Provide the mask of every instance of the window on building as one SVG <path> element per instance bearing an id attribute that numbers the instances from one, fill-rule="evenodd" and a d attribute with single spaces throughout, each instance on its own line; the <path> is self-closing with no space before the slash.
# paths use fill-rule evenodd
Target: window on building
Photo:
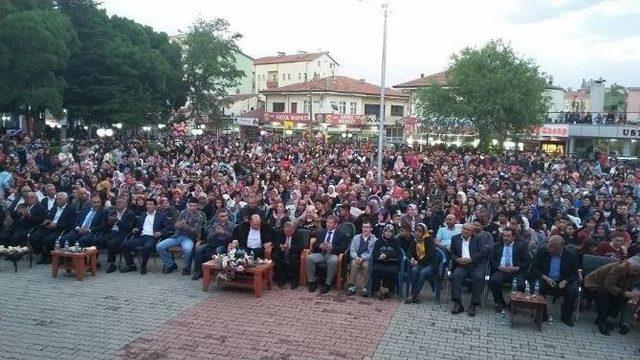
<path id="1" fill-rule="evenodd" d="M 291 113 L 296 113 L 298 112 L 297 107 L 297 102 L 291 102 L 290 105 Z"/>
<path id="2" fill-rule="evenodd" d="M 272 111 L 275 112 L 284 112 L 285 110 L 285 103 L 283 102 L 274 102 L 272 105 Z"/>
<path id="3" fill-rule="evenodd" d="M 321 65 L 321 61 L 318 61 L 317 64 L 318 67 L 322 66 Z"/>
<path id="4" fill-rule="evenodd" d="M 339 104 L 339 113 L 342 114 L 346 114 L 346 102 L 344 101 L 340 101 Z"/>
<path id="5" fill-rule="evenodd" d="M 404 116 L 404 106 L 398 105 L 391 105 L 391 116 Z"/>
<path id="6" fill-rule="evenodd" d="M 304 81 L 307 81 L 308 80 L 308 76 L 307 73 L 304 73 Z"/>
<path id="7" fill-rule="evenodd" d="M 308 100 L 304 100 L 303 105 L 303 112 L 306 113 L 310 113 L 309 104 L 310 106 L 310 104 Z"/>
<path id="8" fill-rule="evenodd" d="M 376 104 L 364 104 L 364 111 L 365 115 L 374 115 L 379 116 L 380 114 L 380 105 Z"/>
<path id="9" fill-rule="evenodd" d="M 287 80 L 291 80 L 291 74 L 289 74 L 291 73 L 287 74 Z"/>
<path id="10" fill-rule="evenodd" d="M 302 80 L 302 74 L 300 73 L 298 73 L 298 80 Z"/>
<path id="11" fill-rule="evenodd" d="M 354 115 L 357 114 L 357 102 L 352 101 L 351 103 L 350 101 L 350 114 Z"/>

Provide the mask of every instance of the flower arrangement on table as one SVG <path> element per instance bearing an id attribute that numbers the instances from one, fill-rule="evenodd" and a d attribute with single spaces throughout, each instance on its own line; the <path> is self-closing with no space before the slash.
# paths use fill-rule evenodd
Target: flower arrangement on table
<path id="1" fill-rule="evenodd" d="M 82 247 L 76 245 L 71 247 L 62 249 L 62 250 L 73 253 L 80 253 L 98 250 L 96 246 Z"/>
<path id="2" fill-rule="evenodd" d="M 244 249 L 238 249 L 238 240 L 233 240 L 228 246 L 226 254 L 214 254 L 211 258 L 217 262 L 219 270 L 216 277 L 216 281 L 220 284 L 234 279 L 237 273 L 243 273 L 245 270 L 266 262 L 270 262 L 270 260 L 256 259 L 252 254 L 248 254 Z"/>
<path id="3" fill-rule="evenodd" d="M 2 245 L 0 245 L 0 255 L 11 256 L 16 256 L 23 255 L 29 252 L 29 248 L 25 246 L 11 246 L 5 247 Z"/>

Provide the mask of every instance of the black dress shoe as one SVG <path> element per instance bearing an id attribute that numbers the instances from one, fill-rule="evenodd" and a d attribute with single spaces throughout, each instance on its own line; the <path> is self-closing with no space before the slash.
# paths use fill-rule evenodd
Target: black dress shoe
<path id="1" fill-rule="evenodd" d="M 203 274 L 200 272 L 194 272 L 194 273 L 191 278 L 193 281 L 194 279 L 194 281 L 199 279 L 203 277 Z"/>
<path id="2" fill-rule="evenodd" d="M 323 294 L 327 293 L 331 290 L 331 286 L 325 284 L 321 287 L 320 292 L 320 294 Z"/>
<path id="3" fill-rule="evenodd" d="M 476 314 L 476 306 L 475 304 L 471 304 L 469 308 L 468 313 L 469 316 L 474 317 Z"/>
<path id="4" fill-rule="evenodd" d="M 629 326 L 626 324 L 621 324 L 619 328 L 619 333 L 622 335 L 626 335 L 629 331 Z"/>
<path id="5" fill-rule="evenodd" d="M 456 315 L 461 313 L 464 311 L 464 307 L 459 303 L 455 303 L 453 308 L 451 311 L 452 314 Z"/>
<path id="6" fill-rule="evenodd" d="M 182 271 L 182 275 L 189 275 L 191 272 L 190 268 L 184 268 Z"/>
<path id="7" fill-rule="evenodd" d="M 121 273 L 125 273 L 130 272 L 137 271 L 137 269 L 135 265 L 130 265 L 132 266 L 126 266 L 120 270 Z"/>
<path id="8" fill-rule="evenodd" d="M 308 291 L 311 292 L 315 292 L 317 288 L 317 286 L 315 282 L 310 282 L 312 283 L 309 283 L 308 287 Z"/>
<path id="9" fill-rule="evenodd" d="M 109 263 L 108 270 L 107 268 L 106 273 L 112 273 L 116 271 L 117 269 L 115 264 L 111 263 L 110 265 Z"/>
<path id="10" fill-rule="evenodd" d="M 566 325 L 570 327 L 574 327 L 574 321 L 570 318 L 566 319 L 562 319 L 562 322 Z"/>
<path id="11" fill-rule="evenodd" d="M 175 264 L 172 265 L 168 267 L 165 267 L 162 272 L 164 273 L 162 274 L 168 274 L 172 272 L 177 269 L 177 265 Z"/>
<path id="12" fill-rule="evenodd" d="M 295 281 L 291 281 L 291 288 L 292 290 L 297 288 L 298 287 L 298 283 Z"/>
<path id="13" fill-rule="evenodd" d="M 601 334 L 606 336 L 610 336 L 610 333 L 609 328 L 606 323 L 606 321 L 598 321 L 598 329 Z"/>
<path id="14" fill-rule="evenodd" d="M 141 272 L 140 270 L 141 275 L 143 275 L 147 274 L 148 271 L 147 270 L 146 266 L 141 266 Z"/>

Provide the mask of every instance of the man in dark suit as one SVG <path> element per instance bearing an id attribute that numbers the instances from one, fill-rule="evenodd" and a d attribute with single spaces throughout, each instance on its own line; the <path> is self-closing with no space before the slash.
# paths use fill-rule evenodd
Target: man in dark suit
<path id="1" fill-rule="evenodd" d="M 278 286 L 282 287 L 286 281 L 290 281 L 291 285 L 291 289 L 295 289 L 298 285 L 299 279 L 300 255 L 305 246 L 302 234 L 296 230 L 294 223 L 290 222 L 286 222 L 281 230 L 276 233 L 273 252 L 272 256 L 275 263 L 275 276 Z"/>
<path id="2" fill-rule="evenodd" d="M 55 206 L 56 200 L 56 189 L 54 185 L 52 184 L 47 184 L 43 192 L 45 196 L 44 196 L 40 202 L 41 206 L 48 212 L 52 210 Z"/>
<path id="3" fill-rule="evenodd" d="M 66 192 L 61 192 L 56 195 L 56 204 L 49 212 L 46 219 L 42 222 L 42 228 L 36 233 L 32 234 L 30 240 L 35 254 L 41 254 L 41 257 L 37 264 L 50 264 L 50 257 L 49 253 L 53 250 L 55 241 L 59 238 L 62 233 L 72 228 L 76 220 L 76 212 L 68 203 L 68 196 Z"/>
<path id="4" fill-rule="evenodd" d="M 320 293 L 323 294 L 329 292 L 334 278 L 337 272 L 339 259 L 338 255 L 346 250 L 348 240 L 344 238 L 342 234 L 335 231 L 340 220 L 336 215 L 330 215 L 327 219 L 326 224 L 326 228 L 318 233 L 317 239 L 314 243 L 309 256 L 306 262 L 308 282 L 309 282 L 309 291 L 313 292 L 317 289 L 316 268 L 319 263 L 326 263 L 327 267 L 327 272 L 324 283 L 322 285 Z"/>
<path id="5" fill-rule="evenodd" d="M 121 243 L 120 250 L 125 259 L 126 266 L 119 271 L 124 272 L 129 272 L 137 270 L 134 264 L 132 250 L 137 247 L 142 247 L 141 275 L 145 275 L 147 271 L 146 265 L 149 257 L 156 245 L 157 240 L 167 236 L 171 229 L 170 225 L 165 214 L 156 210 L 157 203 L 155 199 L 150 198 L 146 200 L 146 213 L 138 219 L 137 226 L 132 230 L 133 236 L 125 240 Z"/>
<path id="6" fill-rule="evenodd" d="M 71 247 L 72 246 L 77 243 L 79 246 L 84 247 L 95 245 L 95 238 L 105 229 L 106 211 L 103 209 L 102 200 L 98 195 L 94 195 L 91 199 L 91 207 L 87 207 L 81 211 L 77 219 L 75 228 L 60 238 L 60 247 L 63 247 L 67 241 Z"/>
<path id="7" fill-rule="evenodd" d="M 239 248 L 243 249 L 250 253 L 252 252 L 256 257 L 260 258 L 264 257 L 265 251 L 266 249 L 271 248 L 273 241 L 273 232 L 270 226 L 262 221 L 261 217 L 257 214 L 250 215 L 250 221 L 241 224 L 234 229 L 233 238 L 238 241 Z"/>
<path id="8" fill-rule="evenodd" d="M 132 231 L 136 224 L 136 219 L 134 211 L 128 208 L 125 197 L 118 197 L 116 200 L 116 206 L 107 210 L 107 216 L 105 228 L 108 230 L 97 238 L 96 245 L 100 248 L 107 248 L 108 252 L 107 261 L 109 265 L 106 272 L 109 273 L 116 271 L 115 259 L 122 242 Z"/>
<path id="9" fill-rule="evenodd" d="M 35 226 L 40 225 L 46 216 L 46 212 L 42 206 L 38 203 L 36 192 L 28 192 L 25 198 L 25 202 L 15 207 L 17 208 L 10 213 L 14 221 L 13 223 L 6 233 L 2 242 L 6 246 L 26 245 L 28 234 Z"/>
<path id="10" fill-rule="evenodd" d="M 578 259 L 576 255 L 565 247 L 563 238 L 559 235 L 554 235 L 549 238 L 546 247 L 540 248 L 534 256 L 533 267 L 533 276 L 540 284 L 540 293 L 544 295 L 550 294 L 564 297 L 561 309 L 561 320 L 568 326 L 573 327 L 574 323 L 572 317 L 578 291 Z"/>
<path id="11" fill-rule="evenodd" d="M 524 291 L 524 276 L 528 271 L 530 260 L 527 243 L 523 241 L 515 242 L 515 230 L 509 227 L 504 229 L 501 235 L 503 241 L 496 244 L 493 249 L 493 253 L 490 260 L 491 276 L 487 284 L 492 291 L 495 304 L 496 312 L 501 312 L 506 306 L 502 292 L 502 287 L 504 283 L 512 283 L 513 279 L 516 278 L 518 291 Z"/>
<path id="12" fill-rule="evenodd" d="M 476 306 L 480 304 L 481 295 L 484 285 L 484 280 L 489 248 L 479 237 L 473 235 L 473 224 L 463 224 L 461 233 L 452 237 L 451 251 L 453 266 L 451 292 L 451 296 L 454 303 L 452 314 L 458 314 L 465 311 L 461 301 L 462 287 L 465 279 L 470 278 L 472 282 L 472 296 L 469 311 L 469 316 L 475 316 L 476 312 Z"/>

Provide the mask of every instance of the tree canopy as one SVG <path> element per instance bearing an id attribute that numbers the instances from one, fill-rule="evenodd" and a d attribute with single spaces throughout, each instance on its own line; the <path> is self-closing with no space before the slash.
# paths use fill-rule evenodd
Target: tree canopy
<path id="1" fill-rule="evenodd" d="M 487 147 L 491 138 L 504 138 L 508 134 L 520 134 L 541 123 L 545 117 L 549 107 L 549 99 L 545 92 L 549 81 L 532 60 L 518 57 L 511 47 L 500 40 L 493 40 L 481 48 L 466 48 L 459 53 L 452 55 L 450 65 L 446 72 L 447 83 L 443 85 L 431 84 L 417 91 L 418 108 L 423 118 L 427 119 L 434 118 L 465 119 L 471 121 L 478 132 L 481 147 Z"/>
<path id="2" fill-rule="evenodd" d="M 604 110 L 610 112 L 618 112 L 626 110 L 627 102 L 627 93 L 626 89 L 622 86 L 614 83 L 610 86 L 609 90 L 605 93 L 604 106 Z"/>
<path id="3" fill-rule="evenodd" d="M 244 75 L 243 71 L 236 68 L 235 55 L 240 51 L 236 43 L 241 38 L 240 34 L 230 32 L 228 22 L 223 19 L 215 19 L 211 21 L 199 19 L 191 27 L 183 43 L 185 50 L 184 62 L 186 78 L 188 88 L 187 92 L 191 107 L 191 116 L 196 119 L 211 120 L 215 123 L 221 113 L 222 98 L 227 95 L 226 89 L 238 85 L 238 79 Z"/>

